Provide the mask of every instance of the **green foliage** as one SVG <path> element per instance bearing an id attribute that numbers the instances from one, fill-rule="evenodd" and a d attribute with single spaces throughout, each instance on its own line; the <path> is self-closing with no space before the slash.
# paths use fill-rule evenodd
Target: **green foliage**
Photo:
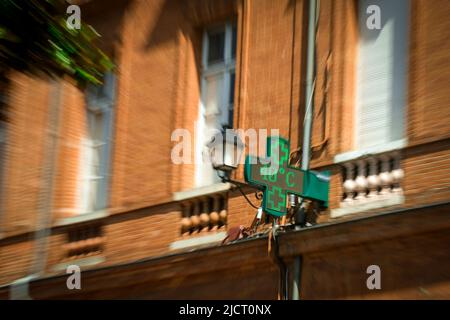
<path id="1" fill-rule="evenodd" d="M 99 36 L 91 26 L 81 23 L 81 30 L 71 30 L 66 25 L 68 3 L 64 0 L 0 0 L 0 71 L 11 69 L 34 73 L 44 73 L 54 76 L 68 75 L 80 83 L 87 83 L 100 84 L 104 72 L 113 69 L 112 61 L 93 43 Z"/>

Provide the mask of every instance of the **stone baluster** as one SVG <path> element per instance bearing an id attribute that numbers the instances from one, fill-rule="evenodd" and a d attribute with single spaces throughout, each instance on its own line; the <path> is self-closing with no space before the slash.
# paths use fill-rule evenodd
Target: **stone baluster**
<path id="1" fill-rule="evenodd" d="M 364 160 L 358 160 L 357 163 L 357 176 L 355 180 L 356 186 L 356 190 L 357 194 L 355 200 L 356 200 L 360 201 L 365 200 L 368 184 L 366 176 L 366 161 Z"/>
<path id="2" fill-rule="evenodd" d="M 378 173 L 378 162 L 377 158 L 373 157 L 372 157 L 368 159 L 369 165 L 369 172 L 367 180 L 368 184 L 369 193 L 368 196 L 369 198 L 373 198 L 377 196 L 378 194 L 378 188 L 380 185 L 380 179 Z"/>
<path id="3" fill-rule="evenodd" d="M 379 175 L 380 179 L 381 189 L 380 195 L 388 195 L 391 191 L 391 185 L 393 181 L 391 172 L 390 171 L 390 158 L 388 155 L 384 155 L 380 157 L 381 161 L 381 172 Z"/>
<path id="4" fill-rule="evenodd" d="M 200 218 L 200 222 L 201 232 L 205 232 L 209 230 L 209 224 L 210 220 L 209 213 L 210 212 L 209 207 L 209 199 L 208 197 L 204 197 L 200 200 L 202 211 L 201 209 L 201 213 L 199 217 Z"/>
<path id="5" fill-rule="evenodd" d="M 391 190 L 395 193 L 399 193 L 402 191 L 401 186 L 401 181 L 402 181 L 404 177 L 404 173 L 403 169 L 400 168 L 400 153 L 398 152 L 393 155 L 394 162 L 393 167 L 392 173 L 391 171 L 392 176 L 393 190 Z"/>
<path id="6" fill-rule="evenodd" d="M 222 194 L 221 196 L 220 194 L 220 203 L 221 203 L 219 215 L 219 219 L 222 226 L 225 226 L 227 222 L 227 198 L 226 194 Z"/>
<path id="7" fill-rule="evenodd" d="M 210 223 L 212 227 L 212 230 L 217 230 L 219 226 L 220 216 L 219 217 L 220 203 L 220 196 L 216 194 L 212 196 L 212 209 L 210 215 Z"/>
<path id="8" fill-rule="evenodd" d="M 190 217 L 191 213 L 191 209 L 192 205 L 191 202 L 187 202 L 182 204 L 182 211 L 181 228 L 181 232 L 183 236 L 188 236 L 193 226 L 193 224 Z"/>
<path id="9" fill-rule="evenodd" d="M 345 198 L 344 202 L 348 204 L 352 203 L 353 201 L 354 193 L 356 188 L 356 184 L 354 180 L 353 181 L 354 175 L 354 164 L 350 163 L 343 164 L 346 169 L 346 175 L 345 180 L 343 184 L 343 189 L 346 197 Z"/>
<path id="10" fill-rule="evenodd" d="M 200 227 L 200 220 L 199 216 L 200 206 L 200 202 L 197 200 L 195 200 L 193 206 L 193 211 L 190 218 L 192 225 L 193 232 L 194 231 L 198 231 Z"/>

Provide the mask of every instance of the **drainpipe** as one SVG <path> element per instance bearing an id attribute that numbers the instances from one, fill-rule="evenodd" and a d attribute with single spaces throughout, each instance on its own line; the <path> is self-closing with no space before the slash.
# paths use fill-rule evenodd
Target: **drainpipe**
<path id="1" fill-rule="evenodd" d="M 310 156 L 312 123 L 314 110 L 314 103 L 313 99 L 314 89 L 315 55 L 315 48 L 316 28 L 317 18 L 316 14 L 318 4 L 316 0 L 309 0 L 308 32 L 306 77 L 305 104 L 306 108 L 303 129 L 304 127 L 302 153 L 302 165 L 301 167 L 304 171 L 309 169 Z M 293 280 L 292 291 L 292 300 L 299 300 L 302 257 L 297 255 L 294 260 Z"/>
<path id="2" fill-rule="evenodd" d="M 34 240 L 34 247 L 31 267 L 28 276 L 18 279 L 10 284 L 10 300 L 25 300 L 32 299 L 29 294 L 29 282 L 45 273 L 45 268 L 47 260 L 47 255 L 48 243 L 51 230 L 51 225 L 54 183 L 57 161 L 60 130 L 61 104 L 63 88 L 63 80 L 51 80 L 52 85 L 51 98 L 49 102 L 48 133 L 45 147 L 44 148 L 44 162 L 43 166 L 44 184 L 39 200 L 39 206 L 37 210 L 36 224 Z"/>
<path id="3" fill-rule="evenodd" d="M 48 130 L 47 143 L 44 151 L 46 156 L 43 169 L 44 181 L 45 185 L 40 196 L 40 200 L 37 218 L 37 226 L 35 236 L 35 255 L 34 264 L 32 268 L 32 273 L 40 274 L 45 272 L 48 239 L 51 229 L 54 190 L 54 186 L 57 162 L 60 131 L 61 104 L 63 87 L 63 79 L 52 80 L 52 88 L 49 115 L 49 126 Z"/>

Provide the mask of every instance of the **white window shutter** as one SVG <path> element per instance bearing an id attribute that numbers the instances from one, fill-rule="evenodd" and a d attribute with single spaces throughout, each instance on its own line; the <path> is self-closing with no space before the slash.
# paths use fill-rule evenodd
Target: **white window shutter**
<path id="1" fill-rule="evenodd" d="M 408 26 L 409 12 L 408 0 L 359 0 L 359 29 L 360 33 L 357 71 L 356 126 L 356 144 L 358 149 L 364 149 L 402 139 L 404 135 L 404 119 L 406 99 Z M 368 29 L 367 20 L 374 13 L 367 13 L 367 8 L 371 5 L 379 5 L 381 16 L 381 29 Z"/>

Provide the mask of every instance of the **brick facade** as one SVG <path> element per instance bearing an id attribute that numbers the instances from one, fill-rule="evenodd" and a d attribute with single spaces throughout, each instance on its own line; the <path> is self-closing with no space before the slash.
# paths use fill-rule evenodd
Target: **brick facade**
<path id="1" fill-rule="evenodd" d="M 79 263 L 100 281 L 84 297 L 107 298 L 108 266 L 133 284 L 134 261 L 150 258 L 147 272 L 139 270 L 145 279 L 130 289 L 130 297 L 159 298 L 164 297 L 183 297 L 194 288 L 196 293 L 189 297 L 207 298 L 214 272 L 218 273 L 213 298 L 228 298 L 232 295 L 225 279 L 246 279 L 249 287 L 261 286 L 261 290 L 246 289 L 242 298 L 276 298 L 277 269 L 267 257 L 266 242 L 260 239 L 251 244 L 216 247 L 216 242 L 190 255 L 182 249 L 173 250 L 175 242 L 222 234 L 232 226 L 251 225 L 255 212 L 237 191 L 221 191 L 218 205 L 227 215 L 213 228 L 183 235 L 180 224 L 187 207 L 204 211 L 205 201 L 213 207 L 215 198 L 198 195 L 178 201 L 174 194 L 194 188 L 195 165 L 176 165 L 171 162 L 171 134 L 175 128 L 188 128 L 195 142 L 194 123 L 198 117 L 201 82 L 202 33 L 206 27 L 232 18 L 238 22 L 234 124 L 240 129 L 279 129 L 281 135 L 290 138 L 292 151 L 301 146 L 305 97 L 306 44 L 308 0 L 199 0 L 187 1 L 175 0 L 115 1 L 95 0 L 82 6 L 82 18 L 91 23 L 102 36 L 101 46 L 116 61 L 118 81 L 115 106 L 108 207 L 104 211 L 81 216 L 77 204 L 80 161 L 80 141 L 87 129 L 83 91 L 66 79 L 59 86 L 54 81 L 13 73 L 8 90 L 8 141 L 3 172 L 0 223 L 0 286 L 0 297 L 8 297 L 9 283 L 30 274 L 36 259 L 44 259 L 45 268 L 40 275 L 51 280 L 39 280 L 36 285 L 46 289 L 49 294 L 35 295 L 41 298 L 62 297 L 66 295 L 59 287 L 67 263 Z M 450 57 L 450 22 L 447 17 L 448 1 L 411 0 L 406 127 L 406 145 L 398 150 L 404 177 L 401 183 L 403 201 L 339 216 L 332 213 L 343 205 L 344 164 L 335 162 L 336 156 L 355 149 L 355 65 L 358 36 L 356 14 L 357 2 L 352 0 L 321 0 L 316 43 L 316 80 L 312 140 L 313 149 L 311 167 L 316 170 L 330 170 L 330 208 L 321 212 L 317 218 L 319 225 L 338 224 L 407 209 L 426 221 L 426 207 L 450 201 L 450 131 L 448 127 L 450 69 L 447 62 Z M 370 256 L 360 254 L 369 250 L 387 268 L 386 289 L 380 297 L 442 298 L 450 296 L 448 252 L 448 205 L 439 208 L 441 227 L 396 235 L 391 239 L 370 239 L 360 243 L 349 241 L 332 253 L 325 247 L 304 256 L 305 270 L 301 277 L 305 298 L 355 298 L 371 296 L 356 283 L 365 283 L 366 274 L 356 275 L 358 268 L 372 261 Z M 37 242 L 34 237 L 49 198 L 52 202 L 48 241 L 44 245 L 45 257 L 36 256 Z M 414 266 L 410 277 L 400 277 L 398 266 L 419 259 L 425 247 L 433 249 L 428 258 Z M 189 268 L 187 278 L 181 277 L 183 262 L 218 260 L 210 267 Z M 433 268 L 437 261 L 442 261 L 440 276 L 429 275 L 422 283 L 419 273 L 422 268 Z M 58 131 L 50 133 L 48 118 L 57 102 Z M 219 263 L 228 259 L 241 264 L 240 271 L 232 277 L 224 266 L 234 267 L 231 262 L 220 268 Z M 324 277 L 334 278 L 339 270 L 351 274 L 332 287 Z M 57 137 L 54 160 L 48 157 L 48 143 L 53 135 Z M 262 263 L 257 269 L 267 276 L 267 280 L 255 279 L 253 259 Z M 417 287 L 431 283 L 428 296 L 417 293 Z M 292 246 L 305 245 L 302 235 L 290 242 Z M 395 262 L 389 261 L 388 255 L 404 252 Z M 241 252 L 233 247 L 247 246 L 249 250 L 238 259 Z M 243 170 L 239 167 L 234 178 L 243 180 Z M 155 292 L 143 290 L 148 283 L 154 283 Z M 53 189 L 49 192 L 47 185 L 53 171 Z M 156 294 L 157 288 L 167 288 L 166 296 Z M 286 262 L 291 263 L 294 253 L 285 253 Z M 399 224 L 410 224 L 407 218 L 394 221 Z M 168 264 L 165 270 L 153 258 Z M 314 276 L 308 279 L 308 271 L 317 270 Z M 162 283 L 171 278 L 171 286 Z M 350 257 L 343 263 L 340 256 Z M 180 262 L 173 255 L 181 254 Z"/>

